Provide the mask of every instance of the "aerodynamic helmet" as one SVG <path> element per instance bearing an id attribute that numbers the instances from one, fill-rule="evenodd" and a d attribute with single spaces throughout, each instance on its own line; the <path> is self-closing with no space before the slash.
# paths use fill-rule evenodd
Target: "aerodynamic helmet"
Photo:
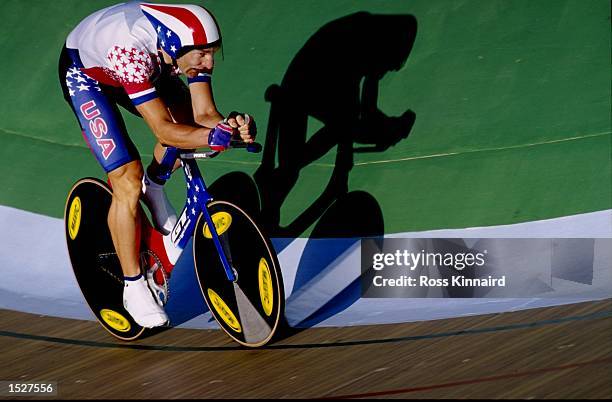
<path id="1" fill-rule="evenodd" d="M 211 13 L 201 6 L 195 5 L 173 5 L 144 3 L 140 5 L 142 11 L 157 31 L 158 45 L 175 60 L 194 48 L 207 48 L 222 44 L 219 27 Z"/>

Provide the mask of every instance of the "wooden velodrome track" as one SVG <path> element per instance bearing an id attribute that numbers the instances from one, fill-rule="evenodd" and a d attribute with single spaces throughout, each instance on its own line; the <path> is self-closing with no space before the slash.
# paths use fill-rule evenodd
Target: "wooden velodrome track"
<path id="1" fill-rule="evenodd" d="M 612 299 L 601 301 L 508 313 L 414 323 L 341 328 L 313 328 L 291 334 L 262 350 L 245 350 L 230 342 L 220 330 L 171 329 L 132 343 L 121 342 L 108 335 L 97 323 L 34 315 L 4 310 L 0 312 L 0 380 L 33 381 L 58 381 L 58 399 L 193 398 L 337 398 L 341 397 L 430 398 L 602 398 L 612 396 Z"/>

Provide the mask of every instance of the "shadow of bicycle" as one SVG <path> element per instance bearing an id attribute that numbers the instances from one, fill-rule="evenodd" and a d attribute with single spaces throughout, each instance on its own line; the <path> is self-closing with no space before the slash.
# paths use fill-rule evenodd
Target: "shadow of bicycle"
<path id="1" fill-rule="evenodd" d="M 354 166 L 354 155 L 359 152 L 382 153 L 408 137 L 417 116 L 410 108 L 399 116 L 388 116 L 378 108 L 379 81 L 388 73 L 399 71 L 406 62 L 413 46 L 417 30 L 417 20 L 411 15 L 378 15 L 365 12 L 357 12 L 329 22 L 312 35 L 291 61 L 280 85 L 273 84 L 266 90 L 265 99 L 271 104 L 261 164 L 253 176 L 254 182 L 245 174 L 231 173 L 215 182 L 214 186 L 227 198 L 251 210 L 270 237 L 292 239 L 303 235 L 312 227 L 297 268 L 292 294 L 305 288 L 333 261 L 362 237 L 384 236 L 384 219 L 382 210 L 376 198 L 367 191 L 349 191 L 349 175 Z M 321 194 L 299 200 L 301 213 L 285 225 L 280 225 L 281 210 L 289 195 L 294 191 L 302 170 L 335 148 L 335 158 L 328 180 Z M 314 301 L 311 311 L 297 321 L 288 316 L 290 325 L 311 326 L 345 309 L 360 297 L 359 281 L 357 277 L 329 299 Z M 316 119 L 323 126 L 308 137 L 308 119 Z M 327 245 L 323 251 L 319 239 L 345 239 Z M 372 174 L 372 180 L 385 180 L 380 176 Z M 280 241 L 281 249 L 290 243 Z M 387 183 L 392 187 L 400 183 Z M 227 188 L 241 189 L 232 191 Z"/>

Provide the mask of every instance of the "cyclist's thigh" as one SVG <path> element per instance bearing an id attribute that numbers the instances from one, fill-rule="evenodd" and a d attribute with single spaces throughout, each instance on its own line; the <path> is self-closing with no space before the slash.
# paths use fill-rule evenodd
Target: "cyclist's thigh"
<path id="1" fill-rule="evenodd" d="M 84 137 L 89 147 L 105 171 L 109 172 L 134 160 L 140 159 L 137 149 L 129 137 L 123 119 L 115 102 L 107 93 L 102 90 L 97 81 L 88 76 L 78 68 L 82 66 L 78 59 L 74 61 L 74 55 L 68 55 L 68 51 L 64 48 L 60 62 L 60 80 L 65 98 L 70 105 L 78 120 Z"/>

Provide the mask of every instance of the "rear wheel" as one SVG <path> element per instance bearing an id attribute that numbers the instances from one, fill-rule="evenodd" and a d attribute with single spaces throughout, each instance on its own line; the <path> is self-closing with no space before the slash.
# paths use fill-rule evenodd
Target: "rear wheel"
<path id="1" fill-rule="evenodd" d="M 241 209 L 235 205 L 224 201 L 214 201 L 207 206 L 226 255 L 238 280 L 234 282 L 228 280 L 204 216 L 200 215 L 194 235 L 194 262 L 196 273 L 202 294 L 211 312 L 223 330 L 233 339 L 244 346 L 253 347 L 263 346 L 271 340 L 280 323 L 284 310 L 284 291 L 280 268 L 276 254 L 269 240 L 252 219 Z"/>
<path id="2" fill-rule="evenodd" d="M 137 324 L 123 306 L 123 274 L 106 221 L 112 198 L 112 193 L 106 183 L 94 178 L 86 178 L 78 181 L 70 191 L 66 205 L 64 218 L 66 239 L 73 270 L 78 284 L 90 309 L 103 327 L 114 336 L 122 340 L 129 341 L 137 339 L 144 332 L 144 328 Z"/>

